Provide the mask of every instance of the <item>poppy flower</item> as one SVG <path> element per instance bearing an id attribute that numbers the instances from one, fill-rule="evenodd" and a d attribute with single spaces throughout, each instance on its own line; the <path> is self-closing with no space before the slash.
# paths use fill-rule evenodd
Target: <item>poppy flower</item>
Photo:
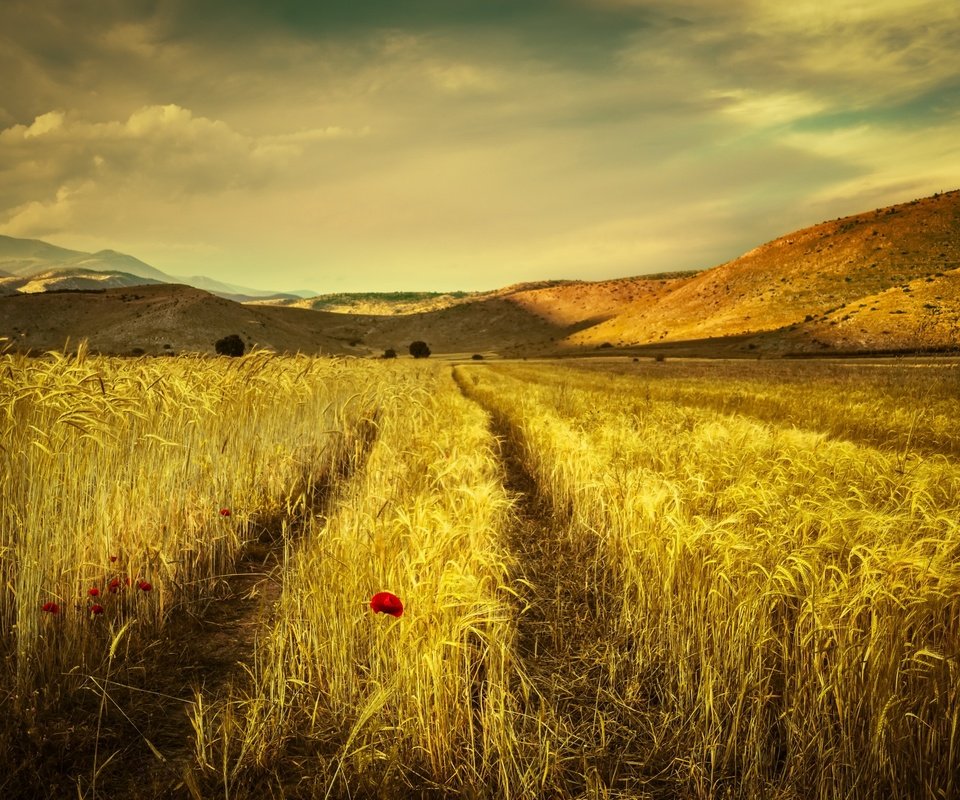
<path id="1" fill-rule="evenodd" d="M 233 514 L 229 508 L 221 508 L 219 512 L 220 516 L 225 517 L 229 517 Z"/>
<path id="2" fill-rule="evenodd" d="M 50 601 L 43 604 L 42 609 L 45 612 L 55 615 L 59 613 L 60 609 L 59 605 L 55 602 Z"/>
<path id="3" fill-rule="evenodd" d="M 109 582 L 108 587 L 108 591 L 111 593 L 116 593 L 120 590 L 121 586 L 121 580 L 118 578 L 114 578 Z"/>
<path id="4" fill-rule="evenodd" d="M 93 597 L 97 597 L 100 595 L 100 591 L 97 587 L 93 587 L 88 590 L 88 596 Z"/>
<path id="5" fill-rule="evenodd" d="M 104 613 L 104 606 L 98 604 L 94 604 L 90 606 L 89 610 L 92 615 L 100 615 Z"/>
<path id="6" fill-rule="evenodd" d="M 150 583 L 144 580 L 139 580 L 137 583 L 137 587 L 142 591 L 147 592 L 151 591 L 153 587 Z"/>
<path id="7" fill-rule="evenodd" d="M 372 597 L 370 601 L 370 607 L 374 613 L 384 613 L 396 617 L 400 617 L 403 612 L 403 604 L 399 597 L 389 592 L 379 592 Z"/>
<path id="8" fill-rule="evenodd" d="M 115 555 L 110 555 L 109 558 L 110 562 L 113 563 L 117 561 L 119 556 Z"/>

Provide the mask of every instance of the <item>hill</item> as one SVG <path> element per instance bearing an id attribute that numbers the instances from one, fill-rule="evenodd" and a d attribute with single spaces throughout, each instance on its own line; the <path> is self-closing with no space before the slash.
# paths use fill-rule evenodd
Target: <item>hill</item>
<path id="1" fill-rule="evenodd" d="M 568 339 L 571 346 L 596 345 L 603 341 L 632 345 L 720 338 L 779 330 L 857 303 L 912 281 L 934 278 L 960 266 L 960 192 L 953 192 L 823 223 L 773 240 L 734 260 L 705 271 L 692 278 L 667 281 L 656 298 L 645 296 L 629 300 L 609 319 Z M 902 326 L 916 323 L 905 307 L 906 317 L 898 321 Z M 873 347 L 871 336 L 865 336 L 863 347 Z M 592 299 L 587 295 L 580 300 L 588 306 Z"/>
<path id="2" fill-rule="evenodd" d="M 596 282 L 554 281 L 515 285 L 487 293 L 399 293 L 323 296 L 305 299 L 288 295 L 246 304 L 188 287 L 164 285 L 0 297 L 0 333 L 27 350 L 61 347 L 65 339 L 89 338 L 92 348 L 107 352 L 213 351 L 213 341 L 228 333 L 240 333 L 248 343 L 279 350 L 377 355 L 389 347 L 403 353 L 411 340 L 424 339 L 435 353 L 481 353 L 511 356 L 660 351 L 689 354 L 740 355 L 960 348 L 960 192 L 955 191 L 812 226 L 764 244 L 738 258 L 702 272 L 643 276 Z M 66 278 L 59 274 L 35 279 L 60 288 L 90 288 L 98 279 L 85 271 Z M 21 264 L 47 256 L 50 245 L 28 241 L 16 256 Z M 130 278 L 117 270 L 97 286 Z M 12 279 L 0 279 L 0 295 Z M 0 268 L 18 274 L 9 265 L 12 255 Z"/>
<path id="3" fill-rule="evenodd" d="M 248 345 L 280 351 L 343 354 L 353 352 L 349 346 L 326 332 L 326 328 L 336 329 L 337 318 L 330 324 L 320 313 L 299 309 L 273 309 L 242 305 L 184 285 L 156 283 L 137 287 L 73 292 L 50 292 L 0 297 L 0 336 L 7 337 L 17 349 L 39 352 L 63 348 L 68 337 L 73 343 L 86 338 L 92 351 L 120 354 L 192 352 L 213 353 L 215 340 L 229 334 L 239 333 Z"/>

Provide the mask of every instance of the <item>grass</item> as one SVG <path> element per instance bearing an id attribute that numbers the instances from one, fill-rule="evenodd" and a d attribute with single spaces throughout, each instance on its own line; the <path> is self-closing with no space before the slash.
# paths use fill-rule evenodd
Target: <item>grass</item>
<path id="1" fill-rule="evenodd" d="M 956 690 L 960 575 L 955 561 L 960 469 L 946 458 L 921 459 L 828 438 L 818 433 L 759 423 L 750 418 L 653 400 L 642 382 L 634 380 L 632 396 L 626 380 L 541 367 L 520 367 L 483 372 L 476 382 L 463 380 L 473 395 L 511 422 L 527 467 L 575 536 L 598 539 L 596 572 L 605 566 L 606 606 L 615 611 L 619 648 L 632 658 L 613 657 L 614 689 L 624 701 L 641 697 L 668 736 L 672 779 L 690 794 L 710 796 L 733 790 L 751 796 L 919 796 L 954 791 L 960 699 Z"/>
<path id="2" fill-rule="evenodd" d="M 202 619 L 246 552 L 272 530 L 270 581 L 281 584 L 267 620 L 223 686 L 198 685 L 185 701 L 194 742 L 174 759 L 179 791 L 198 797 L 595 797 L 904 798 L 953 796 L 960 767 L 960 467 L 956 462 L 957 368 L 820 364 L 630 364 L 616 371 L 538 364 L 437 365 L 250 356 L 239 359 L 111 359 L 76 356 L 0 360 L 0 501 L 2 689 L 11 713 L 0 727 L 9 793 L 43 784 L 91 798 L 117 792 L 110 777 L 138 766 L 105 735 L 119 723 L 108 683 L 151 673 L 143 655 L 187 613 Z M 24 777 L 30 754 L 46 754 L 70 705 L 92 709 L 96 725 L 70 732 L 74 761 L 34 759 L 32 783 Z M 398 619 L 370 611 L 369 598 L 383 589 L 400 595 L 406 608 Z M 91 599 L 86 591 L 126 577 L 131 587 Z M 99 685 L 92 706 L 82 692 Z"/>

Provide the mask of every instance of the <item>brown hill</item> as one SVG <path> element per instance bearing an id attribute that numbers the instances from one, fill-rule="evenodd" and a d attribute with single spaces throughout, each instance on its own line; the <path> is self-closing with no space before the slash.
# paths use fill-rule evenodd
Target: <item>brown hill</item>
<path id="1" fill-rule="evenodd" d="M 517 285 L 465 297 L 452 295 L 412 298 L 420 311 L 400 314 L 395 303 L 388 314 L 337 313 L 294 307 L 237 303 L 190 287 L 169 284 L 82 292 L 54 292 L 0 297 L 0 334 L 25 349 L 42 350 L 61 347 L 66 339 L 88 338 L 92 350 L 125 353 L 137 348 L 147 352 L 191 351 L 212 352 L 215 340 L 229 333 L 240 333 L 249 344 L 277 350 L 375 355 L 390 347 L 403 354 L 411 340 L 424 339 L 435 353 L 523 355 L 560 355 L 611 348 L 669 347 L 673 352 L 732 354 L 757 351 L 771 353 L 960 347 L 960 192 L 956 191 L 817 225 L 774 240 L 730 262 L 699 273 L 641 277 L 595 282 L 547 282 Z"/>
<path id="2" fill-rule="evenodd" d="M 960 192 L 956 191 L 817 225 L 774 240 L 730 262 L 700 273 L 691 279 L 672 282 L 652 303 L 646 297 L 629 303 L 607 321 L 570 337 L 570 345 L 595 345 L 605 340 L 628 345 L 734 336 L 783 328 L 907 283 L 960 267 Z"/>
<path id="3" fill-rule="evenodd" d="M 421 337 L 437 352 L 497 351 L 505 355 L 573 353 L 602 347 L 631 348 L 694 342 L 691 352 L 790 351 L 901 349 L 957 346 L 956 320 L 960 302 L 944 275 L 960 266 L 960 192 L 956 191 L 815 225 L 767 243 L 734 260 L 703 272 L 660 276 L 643 276 L 597 282 L 557 282 L 514 286 L 406 315 L 359 318 L 351 333 L 371 348 L 394 346 Z M 860 304 L 867 309 L 878 304 L 889 312 L 887 320 L 863 318 L 854 329 L 852 321 Z M 902 301 L 899 308 L 887 308 L 899 288 L 909 284 L 914 301 Z"/>
<path id="4" fill-rule="evenodd" d="M 18 349 L 38 352 L 63 348 L 68 337 L 73 343 L 86 338 L 92 351 L 125 354 L 141 351 L 152 354 L 187 351 L 213 353 L 216 339 L 232 333 L 240 334 L 248 344 L 280 351 L 342 354 L 353 351 L 344 342 L 326 333 L 324 315 L 299 309 L 261 309 L 236 303 L 187 286 L 172 284 L 158 284 L 105 290 L 50 292 L 0 297 L 0 337 L 5 337 Z"/>
<path id="5" fill-rule="evenodd" d="M 960 268 L 945 273 L 940 272 L 893 287 L 874 295 L 863 297 L 786 331 L 774 332 L 766 349 L 793 352 L 886 350 L 960 349 Z"/>

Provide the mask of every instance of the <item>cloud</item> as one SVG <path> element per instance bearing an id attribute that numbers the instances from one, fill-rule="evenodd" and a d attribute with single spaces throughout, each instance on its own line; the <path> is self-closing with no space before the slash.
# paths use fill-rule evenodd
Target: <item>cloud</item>
<path id="1" fill-rule="evenodd" d="M 64 114 L 58 111 L 51 111 L 36 118 L 32 124 L 23 131 L 23 138 L 27 139 L 45 135 L 63 128 Z"/>
<path id="2" fill-rule="evenodd" d="M 46 201 L 31 201 L 15 208 L 9 210 L 7 221 L 1 226 L 5 235 L 32 238 L 54 235 L 73 225 L 76 206 L 75 199 L 88 187 L 82 186 L 71 187 L 61 186 L 54 197 Z"/>
<path id="3" fill-rule="evenodd" d="M 123 121 L 91 122 L 77 115 L 54 111 L 40 115 L 29 125 L 14 125 L 0 132 L 0 174 L 7 178 L 0 192 L 0 209 L 34 201 L 42 205 L 65 189 L 86 182 L 107 192 L 123 186 L 135 187 L 167 200 L 188 194 L 213 195 L 231 188 L 259 189 L 275 181 L 286 182 L 296 179 L 299 159 L 308 159 L 311 153 L 328 141 L 363 136 L 366 132 L 335 126 L 272 135 L 254 136 L 242 134 L 223 122 L 196 115 L 175 104 L 141 107 Z"/>
<path id="4" fill-rule="evenodd" d="M 958 155 L 950 140 L 960 95 L 949 54 L 960 50 L 960 12 L 942 2 L 861 2 L 662 0 L 376 0 L 367 3 L 236 0 L 101 0 L 94 11 L 65 0 L 0 4 L 0 30 L 16 32 L 0 40 L 0 73 L 11 76 L 0 96 L 0 226 L 16 235 L 55 235 L 66 245 L 124 248 L 172 272 L 216 271 L 253 286 L 266 263 L 271 284 L 280 264 L 299 270 L 289 284 L 316 285 L 343 275 L 344 288 L 376 288 L 386 279 L 402 285 L 480 288 L 530 277 L 602 277 L 634 270 L 707 266 L 796 227 L 875 205 L 950 187 Z"/>
<path id="5" fill-rule="evenodd" d="M 960 113 L 943 125 L 916 130 L 908 126 L 881 129 L 868 124 L 847 127 L 824 134 L 794 133 L 787 137 L 793 146 L 814 156 L 857 166 L 854 174 L 816 189 L 807 200 L 813 206 L 826 206 L 834 209 L 852 207 L 864 210 L 875 200 L 880 204 L 893 191 L 912 196 L 960 187 L 960 141 L 957 137 Z"/>

